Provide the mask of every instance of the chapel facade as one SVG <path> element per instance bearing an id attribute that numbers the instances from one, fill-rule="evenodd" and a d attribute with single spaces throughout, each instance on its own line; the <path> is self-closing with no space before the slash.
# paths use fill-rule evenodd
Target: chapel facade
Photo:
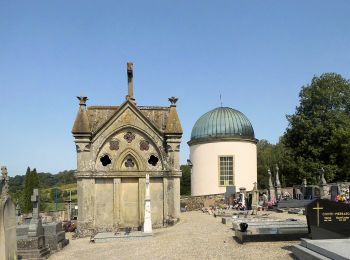
<path id="1" fill-rule="evenodd" d="M 133 92 L 133 63 L 127 63 L 128 85 L 128 94 L 125 101 L 119 106 L 86 106 L 87 97 L 79 97 L 79 108 L 72 131 L 75 140 L 77 156 L 77 170 L 76 174 L 78 191 L 78 235 L 83 236 L 98 231 L 113 231 L 119 228 L 131 227 L 136 229 L 141 227 L 144 221 L 145 177 L 148 172 L 150 176 L 151 214 L 153 227 L 161 227 L 179 219 L 180 207 L 180 182 L 181 174 L 179 162 L 179 155 L 182 129 L 176 108 L 177 97 L 169 97 L 170 107 L 156 106 L 137 106 L 135 100 Z"/>

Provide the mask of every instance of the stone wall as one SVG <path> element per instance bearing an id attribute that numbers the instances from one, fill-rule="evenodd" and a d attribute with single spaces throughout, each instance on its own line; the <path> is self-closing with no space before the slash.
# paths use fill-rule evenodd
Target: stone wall
<path id="1" fill-rule="evenodd" d="M 195 196 L 181 196 L 180 203 L 182 209 L 186 208 L 187 211 L 200 210 L 204 207 L 215 206 L 224 203 L 224 198 L 225 200 L 224 194 L 215 194 L 215 195 Z"/>

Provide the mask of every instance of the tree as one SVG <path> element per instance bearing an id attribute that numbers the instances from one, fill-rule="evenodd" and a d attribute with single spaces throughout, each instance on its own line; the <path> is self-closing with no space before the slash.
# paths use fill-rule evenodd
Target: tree
<path id="1" fill-rule="evenodd" d="M 271 144 L 266 140 L 262 139 L 257 144 L 257 170 L 258 184 L 260 189 L 263 189 L 268 187 L 268 176 L 267 172 L 270 167 L 276 163 L 276 159 L 274 153 L 275 145 Z"/>
<path id="2" fill-rule="evenodd" d="M 32 206 L 31 197 L 34 188 L 38 188 L 39 184 L 38 174 L 37 173 L 35 167 L 32 172 L 28 166 L 27 169 L 25 177 L 24 186 L 21 198 L 21 206 L 22 210 L 24 213 L 28 213 L 32 211 Z"/>
<path id="3" fill-rule="evenodd" d="M 299 95 L 300 99 L 300 103 L 293 115 L 287 115 L 289 125 L 282 139 L 283 144 L 290 152 L 291 157 L 297 166 L 294 173 L 294 178 L 299 181 L 306 177 L 310 183 L 317 183 L 320 169 L 324 168 L 327 181 L 342 181 L 350 179 L 350 105 L 350 82 L 338 74 L 332 73 L 325 73 L 318 77 L 314 77 L 309 85 L 303 86 Z"/>
<path id="4" fill-rule="evenodd" d="M 190 166 L 186 165 L 182 165 L 181 164 L 180 169 L 182 172 L 182 177 L 180 181 L 180 194 L 183 195 L 191 195 L 191 170 Z"/>

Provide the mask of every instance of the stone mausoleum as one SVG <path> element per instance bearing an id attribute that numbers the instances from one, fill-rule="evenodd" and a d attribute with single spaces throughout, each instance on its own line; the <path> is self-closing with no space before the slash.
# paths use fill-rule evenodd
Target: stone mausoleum
<path id="1" fill-rule="evenodd" d="M 192 166 L 191 173 L 191 195 L 196 196 L 219 194 L 226 193 L 226 186 L 236 186 L 236 190 L 242 187 L 252 191 L 255 182 L 257 182 L 257 150 L 256 145 L 258 140 L 255 137 L 252 125 L 246 116 L 239 111 L 228 107 L 218 107 L 204 114 L 198 119 L 193 127 L 191 134 L 191 138 L 188 144 L 190 147 L 190 162 Z"/>
<path id="2" fill-rule="evenodd" d="M 80 102 L 78 111 L 72 131 L 75 140 L 77 155 L 77 170 L 76 174 L 78 187 L 78 232 L 81 237 L 97 231 L 110 231 L 125 227 L 140 228 L 144 221 L 145 177 L 148 172 L 150 177 L 151 214 L 153 227 L 161 227 L 179 219 L 180 207 L 180 183 L 181 173 L 179 165 L 179 153 L 182 134 L 182 129 L 176 108 L 177 98 L 173 97 L 169 98 L 170 106 L 137 106 L 133 95 L 133 64 L 129 62 L 127 67 L 128 83 L 128 94 L 125 101 L 120 106 L 86 106 L 87 97 L 82 96 L 78 98 Z"/>

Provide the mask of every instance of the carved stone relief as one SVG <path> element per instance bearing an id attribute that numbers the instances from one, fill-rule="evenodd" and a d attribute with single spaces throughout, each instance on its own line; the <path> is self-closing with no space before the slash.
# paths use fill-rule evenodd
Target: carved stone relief
<path id="1" fill-rule="evenodd" d="M 125 132 L 124 139 L 129 143 L 131 143 L 135 138 L 135 134 L 129 131 L 126 133 Z"/>
<path id="2" fill-rule="evenodd" d="M 119 141 L 117 140 L 111 140 L 109 143 L 109 149 L 112 150 L 118 150 L 119 148 Z"/>
<path id="3" fill-rule="evenodd" d="M 140 150 L 143 151 L 148 151 L 149 149 L 149 142 L 145 140 L 141 140 L 140 143 Z"/>

